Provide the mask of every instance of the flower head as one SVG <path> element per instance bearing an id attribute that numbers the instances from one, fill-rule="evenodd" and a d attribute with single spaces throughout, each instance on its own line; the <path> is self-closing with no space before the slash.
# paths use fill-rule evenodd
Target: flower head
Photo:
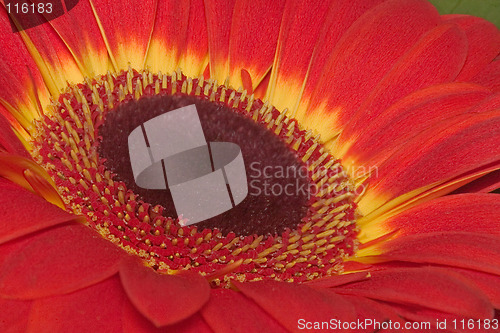
<path id="1" fill-rule="evenodd" d="M 17 331 L 149 331 L 162 327 L 177 332 L 344 330 L 373 332 L 382 329 L 436 329 L 436 319 L 478 319 L 498 327 L 495 315 L 500 306 L 500 294 L 495 286 L 500 280 L 500 208 L 498 194 L 486 193 L 498 188 L 500 123 L 498 65 L 500 33 L 492 23 L 471 16 L 440 16 L 432 5 L 422 0 L 288 1 L 121 1 L 81 0 L 57 18 L 33 14 L 28 18 L 9 12 L 11 7 L 0 8 L 0 38 L 2 42 L 0 70 L 0 306 L 0 327 Z M 134 128 L 142 128 L 149 148 L 145 123 L 160 115 L 194 103 L 207 141 L 236 143 L 242 150 L 250 194 L 233 209 L 197 224 L 188 225 L 176 213 L 171 191 L 137 186 L 131 164 L 127 139 Z M 370 319 L 371 325 L 352 327 L 351 322 Z"/>

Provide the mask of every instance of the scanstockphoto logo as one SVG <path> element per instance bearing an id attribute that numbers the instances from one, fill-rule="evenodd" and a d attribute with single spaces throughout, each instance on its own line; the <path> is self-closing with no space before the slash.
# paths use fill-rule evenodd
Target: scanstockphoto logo
<path id="1" fill-rule="evenodd" d="M 42 24 L 55 19 L 67 13 L 77 5 L 79 1 L 77 0 L 4 0 L 4 5 L 9 17 L 13 32 L 17 32 L 35 27 Z"/>
<path id="2" fill-rule="evenodd" d="M 280 165 L 276 166 L 268 165 L 263 165 L 259 162 L 252 162 L 249 166 L 249 194 L 255 196 L 265 195 L 266 196 L 295 196 L 310 197 L 313 189 L 310 183 L 301 181 L 302 179 L 306 179 L 308 176 L 307 168 L 303 166 L 299 167 L 295 166 L 284 166 Z M 284 181 L 275 181 L 277 180 L 286 180 Z"/>
<path id="3" fill-rule="evenodd" d="M 310 182 L 305 183 L 299 180 L 308 178 L 310 175 L 309 170 L 313 168 L 306 164 L 299 167 L 293 166 L 277 166 L 263 165 L 258 162 L 254 162 L 249 165 L 249 195 L 257 196 L 261 195 L 270 196 L 286 196 L 290 197 L 297 196 L 304 196 L 308 198 L 319 193 L 328 192 L 335 196 L 344 194 L 346 189 L 336 182 L 326 182 L 320 185 Z M 337 167 L 325 169 L 320 166 L 314 167 L 315 173 L 321 174 L 325 174 L 329 172 L 336 175 L 342 174 L 347 177 L 346 168 L 338 163 Z M 367 169 L 363 167 L 357 167 L 351 169 L 349 173 L 355 179 L 368 174 L 376 176 L 379 169 L 375 168 Z M 352 193 L 359 196 L 364 192 L 365 188 L 362 183 L 358 186 L 352 189 Z M 277 182 L 278 178 L 286 181 Z"/>

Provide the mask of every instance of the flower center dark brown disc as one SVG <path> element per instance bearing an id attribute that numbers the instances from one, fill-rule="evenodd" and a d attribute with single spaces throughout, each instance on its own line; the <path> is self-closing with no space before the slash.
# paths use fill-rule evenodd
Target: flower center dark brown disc
<path id="1" fill-rule="evenodd" d="M 226 212 L 194 225 L 200 230 L 207 228 L 212 229 L 216 228 L 224 234 L 233 232 L 237 235 L 253 235 L 280 234 L 288 228 L 293 230 L 307 214 L 308 208 L 310 182 L 305 165 L 298 158 L 295 151 L 273 133 L 254 121 L 221 103 L 212 102 L 195 97 L 176 95 L 162 95 L 142 98 L 137 101 L 130 101 L 119 106 L 106 114 L 104 122 L 97 130 L 101 139 L 99 147 L 99 156 L 105 160 L 104 165 L 115 174 L 116 179 L 122 181 L 144 201 L 154 205 L 162 205 L 166 216 L 177 217 L 176 210 L 170 192 L 166 190 L 154 190 L 141 188 L 135 184 L 129 155 L 128 136 L 136 128 L 148 120 L 165 113 L 185 106 L 195 104 L 207 142 L 231 142 L 237 144 L 241 149 L 247 177 L 248 195 L 240 204 Z"/>

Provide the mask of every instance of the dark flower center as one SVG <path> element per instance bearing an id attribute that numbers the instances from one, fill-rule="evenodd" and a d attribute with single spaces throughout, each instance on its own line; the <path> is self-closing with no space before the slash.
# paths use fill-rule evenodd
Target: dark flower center
<path id="1" fill-rule="evenodd" d="M 175 207 L 169 190 L 144 189 L 135 184 L 129 156 L 128 137 L 131 131 L 148 120 L 162 114 L 188 105 L 195 104 L 199 115 L 205 137 L 208 142 L 234 142 L 241 148 L 244 161 L 249 192 L 245 199 L 235 207 L 217 216 L 196 224 L 198 229 L 218 229 L 225 235 L 232 231 L 237 235 L 252 235 L 281 234 L 286 228 L 294 229 L 306 215 L 310 181 L 307 177 L 307 170 L 303 162 L 298 159 L 295 152 L 265 127 L 233 111 L 222 103 L 214 103 L 194 97 L 178 95 L 174 96 L 165 95 L 145 98 L 123 104 L 106 115 L 104 124 L 97 130 L 102 139 L 98 150 L 101 157 L 107 160 L 103 164 L 116 175 L 116 179 L 122 181 L 144 201 L 154 205 L 164 205 L 163 215 L 177 218 Z"/>
<path id="2" fill-rule="evenodd" d="M 154 74 L 146 71 L 130 71 L 105 75 L 68 88 L 50 107 L 50 111 L 37 125 L 38 132 L 33 141 L 33 157 L 53 178 L 68 210 L 86 216 L 88 226 L 130 253 L 142 257 L 148 265 L 161 272 L 170 273 L 177 270 L 190 269 L 204 275 L 216 285 L 227 285 L 231 279 L 245 280 L 270 279 L 300 282 L 335 273 L 342 269 L 342 260 L 356 251 L 356 219 L 353 187 L 340 162 L 329 154 L 310 130 L 304 130 L 286 111 L 281 112 L 242 90 L 235 90 L 202 77 L 193 79 L 176 72 L 171 75 Z M 131 131 L 150 119 L 194 102 L 206 142 L 223 142 L 240 147 L 248 183 L 248 197 L 235 207 L 206 221 L 186 226 L 178 219 L 168 191 L 145 189 L 137 186 L 131 170 L 127 139 Z"/>

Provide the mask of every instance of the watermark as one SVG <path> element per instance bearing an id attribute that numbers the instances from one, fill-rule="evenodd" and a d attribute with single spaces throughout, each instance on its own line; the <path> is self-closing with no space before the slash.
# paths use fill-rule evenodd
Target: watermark
<path id="1" fill-rule="evenodd" d="M 486 332 L 497 332 L 500 326 L 498 319 L 437 319 L 434 321 L 409 321 L 403 322 L 388 320 L 384 321 L 368 318 L 362 319 L 358 319 L 354 321 L 343 321 L 333 318 L 327 321 L 308 321 L 302 318 L 297 320 L 297 329 L 302 330 L 338 331 L 355 332 L 367 330 L 371 331 L 388 330 L 416 330 L 422 332 L 430 331 L 431 329 L 444 331 L 451 330 L 455 330 L 476 332 L 478 330 Z"/>
<path id="2" fill-rule="evenodd" d="M 188 225 L 200 222 L 223 213 L 235 207 L 245 199 L 248 193 L 247 179 L 242 154 L 239 146 L 230 142 L 206 142 L 200 120 L 194 104 L 165 113 L 149 120 L 129 133 L 128 141 L 130 160 L 135 181 L 138 186 L 148 189 L 170 189 L 174 205 L 182 225 Z"/>
<path id="3" fill-rule="evenodd" d="M 427 321 L 419 322 L 401 322 L 389 320 L 385 321 L 381 321 L 374 319 L 359 319 L 355 321 L 340 321 L 342 320 L 332 318 L 328 321 L 308 321 L 304 319 L 298 319 L 297 326 L 299 330 L 317 330 L 326 331 L 331 330 L 340 331 L 344 330 L 357 332 L 363 330 L 377 331 L 382 330 L 409 330 L 407 329 L 419 330 L 423 332 L 432 328 L 432 323 Z"/>
<path id="4" fill-rule="evenodd" d="M 35 27 L 57 18 L 65 14 L 75 7 L 78 4 L 79 0 L 4 0 L 4 5 L 9 16 L 13 32 L 17 32 Z"/>
<path id="5" fill-rule="evenodd" d="M 307 163 L 299 167 L 295 166 L 281 166 L 264 165 L 259 162 L 252 162 L 249 166 L 248 174 L 249 182 L 249 195 L 254 196 L 264 195 L 269 196 L 304 196 L 309 198 L 322 193 L 327 192 L 334 196 L 343 195 L 347 189 L 334 180 L 332 182 L 314 183 L 309 180 L 312 174 L 331 175 L 340 175 L 339 179 L 344 178 L 354 179 L 366 176 L 378 176 L 378 168 L 373 168 L 357 167 L 346 173 L 346 168 L 339 163 L 326 169 L 323 165 L 312 167 Z M 358 196 L 362 194 L 366 189 L 362 182 L 356 186 L 350 184 L 349 191 Z M 303 179 L 309 179 L 306 183 L 302 182 Z"/>

